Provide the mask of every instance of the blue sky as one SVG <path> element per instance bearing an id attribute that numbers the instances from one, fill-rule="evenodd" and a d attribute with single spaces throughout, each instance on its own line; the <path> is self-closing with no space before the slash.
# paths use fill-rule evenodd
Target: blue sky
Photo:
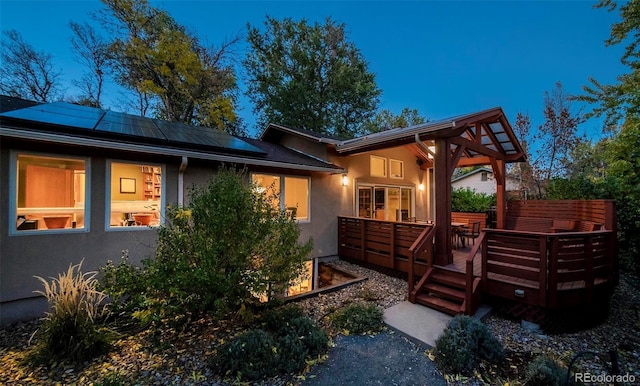
<path id="1" fill-rule="evenodd" d="M 383 92 L 380 107 L 398 113 L 405 107 L 416 108 L 423 115 L 434 120 L 499 106 L 503 108 L 513 125 L 517 112 L 529 112 L 533 128 L 541 125 L 544 93 L 553 89 L 556 81 L 562 82 L 566 94 L 578 94 L 590 76 L 609 84 L 627 69 L 620 63 L 623 47 L 605 47 L 604 42 L 618 16 L 603 9 L 594 9 L 592 1 L 350 1 L 176 1 L 152 1 L 153 5 L 167 10 L 180 23 L 213 45 L 237 33 L 246 34 L 246 24 L 262 26 L 266 15 L 322 22 L 327 16 L 346 25 L 349 39 L 360 49 Z M 89 21 L 89 13 L 103 7 L 97 0 L 63 1 L 0 0 L 0 29 L 17 29 L 34 48 L 54 54 L 54 64 L 60 68 L 66 81 L 79 77 L 84 69 L 72 59 L 68 21 Z M 240 114 L 254 131 L 255 118 L 248 100 L 242 97 Z M 594 119 L 583 124 L 581 131 L 593 137 L 600 136 L 601 120 Z M 118 98 L 115 92 L 106 95 L 107 103 Z M 77 92 L 69 83 L 66 90 L 70 96 Z M 241 57 L 246 47 L 244 42 L 237 48 Z"/>

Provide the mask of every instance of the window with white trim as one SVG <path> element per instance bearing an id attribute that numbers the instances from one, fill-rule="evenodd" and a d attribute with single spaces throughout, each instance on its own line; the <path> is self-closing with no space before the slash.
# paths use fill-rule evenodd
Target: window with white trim
<path id="1" fill-rule="evenodd" d="M 289 212 L 296 220 L 305 221 L 310 220 L 310 177 L 287 176 L 264 174 L 252 174 L 252 181 L 264 189 L 265 194 L 276 197 L 276 202 L 280 209 Z"/>
<path id="2" fill-rule="evenodd" d="M 108 179 L 107 183 L 108 191 L 107 213 L 108 229 L 119 228 L 157 226 L 161 223 L 164 193 L 163 184 L 163 167 L 159 165 L 113 161 L 108 163 Z"/>
<path id="3" fill-rule="evenodd" d="M 12 181 L 16 181 L 15 190 L 15 200 L 13 200 L 15 211 L 12 218 L 15 222 L 11 228 L 14 234 L 32 231 L 43 231 L 48 230 L 63 231 L 75 229 L 87 230 L 88 222 L 85 216 L 88 212 L 87 187 L 87 175 L 88 159 L 63 156 L 22 153 L 15 153 L 12 163 Z"/>
<path id="4" fill-rule="evenodd" d="M 370 175 L 373 177 L 387 177 L 387 158 L 371 155 L 370 158 Z"/>
<path id="5" fill-rule="evenodd" d="M 392 159 L 390 159 L 389 162 L 390 173 L 390 177 L 394 179 L 404 179 L 404 166 L 403 161 Z"/>

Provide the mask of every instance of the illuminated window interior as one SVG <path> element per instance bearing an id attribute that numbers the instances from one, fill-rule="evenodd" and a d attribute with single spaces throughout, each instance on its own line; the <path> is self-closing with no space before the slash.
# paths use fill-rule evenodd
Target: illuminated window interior
<path id="1" fill-rule="evenodd" d="M 85 228 L 86 167 L 85 161 L 80 159 L 19 154 L 17 158 L 16 217 L 16 231 Z"/>
<path id="2" fill-rule="evenodd" d="M 156 226 L 160 224 L 160 217 L 162 205 L 162 168 L 158 166 L 133 163 L 127 163 L 111 162 L 110 167 L 110 183 L 109 222 L 110 227 L 151 226 Z"/>
<path id="3" fill-rule="evenodd" d="M 305 177 L 297 177 L 287 176 L 283 177 L 275 175 L 257 174 L 253 174 L 252 178 L 255 183 L 264 189 L 265 194 L 274 197 L 275 201 L 280 209 L 286 211 L 292 215 L 298 220 L 309 220 L 309 178 Z"/>

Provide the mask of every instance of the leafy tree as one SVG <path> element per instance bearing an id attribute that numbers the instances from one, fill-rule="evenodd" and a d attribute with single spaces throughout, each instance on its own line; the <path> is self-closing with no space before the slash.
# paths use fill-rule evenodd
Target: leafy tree
<path id="1" fill-rule="evenodd" d="M 79 97 L 77 102 L 82 104 L 100 108 L 102 104 L 101 100 L 102 96 L 104 83 L 108 72 L 108 45 L 104 38 L 88 23 L 82 24 L 70 22 L 70 27 L 73 33 L 71 42 L 74 53 L 75 60 L 88 68 L 88 72 L 84 73 L 82 78 L 73 80 L 74 85 L 80 88 L 82 93 Z"/>
<path id="2" fill-rule="evenodd" d="M 43 102 L 51 102 L 61 96 L 59 79 L 61 73 L 54 67 L 51 54 L 37 50 L 22 38 L 19 32 L 15 30 L 7 30 L 3 32 L 1 59 L 2 64 L 0 68 L 0 92 L 13 96 Z"/>
<path id="3" fill-rule="evenodd" d="M 574 155 L 566 178 L 553 178 L 550 182 L 547 192 L 547 199 L 614 199 L 616 203 L 616 212 L 618 236 L 622 265 L 627 270 L 640 273 L 640 189 L 640 150 L 637 145 L 640 141 L 640 120 L 631 118 L 624 123 L 618 133 L 610 138 L 605 138 L 594 144 L 582 140 L 574 150 Z"/>
<path id="4" fill-rule="evenodd" d="M 304 19 L 297 23 L 288 17 L 282 20 L 266 17 L 264 33 L 256 27 L 248 26 L 248 37 L 249 49 L 244 63 L 248 76 L 248 89 L 246 93 L 254 105 L 254 110 L 258 115 L 258 123 L 264 126 L 270 122 L 308 129 L 319 133 L 351 138 L 361 132 L 363 123 L 372 117 L 376 110 L 381 91 L 377 87 L 374 74 L 368 70 L 367 65 L 361 53 L 347 37 L 344 24 L 336 24 L 330 17 L 322 24 L 315 23 L 311 25 Z"/>
<path id="5" fill-rule="evenodd" d="M 612 0 L 601 0 L 595 7 L 606 8 L 609 12 L 619 10 L 621 21 L 612 25 L 610 37 L 605 41 L 606 46 L 613 46 L 624 42 L 628 44 L 620 61 L 630 68 L 630 72 L 617 76 L 617 83 L 608 85 L 600 83 L 594 78 L 589 79 L 591 84 L 582 88 L 587 94 L 576 97 L 577 100 L 585 101 L 594 105 L 593 110 L 587 114 L 587 117 L 605 115 L 605 130 L 616 130 L 619 124 L 625 121 L 626 117 L 633 116 L 640 116 L 640 2 L 636 0 L 628 1 L 621 4 Z"/>
<path id="6" fill-rule="evenodd" d="M 429 121 L 429 120 L 421 115 L 420 114 L 417 109 L 410 109 L 406 107 L 397 115 L 387 109 L 381 110 L 370 120 L 364 125 L 364 133 L 373 133 L 395 128 L 407 127 L 425 123 Z"/>
<path id="7" fill-rule="evenodd" d="M 576 133 L 578 125 L 582 123 L 582 117 L 578 114 L 573 113 L 571 109 L 571 103 L 567 95 L 564 94 L 561 82 L 556 82 L 555 89 L 550 93 L 545 91 L 544 110 L 544 114 L 545 122 L 539 127 L 536 138 L 541 145 L 537 152 L 536 166 L 540 171 L 542 181 L 547 181 L 553 176 L 562 175 L 561 166 L 562 159 L 565 158 L 576 143 Z"/>
<path id="8" fill-rule="evenodd" d="M 142 96 L 151 96 L 156 99 L 155 116 L 165 120 L 210 126 L 236 134 L 243 134 L 243 129 L 236 113 L 237 84 L 231 61 L 232 50 L 239 37 L 234 38 L 217 48 L 203 46 L 197 37 L 189 33 L 165 11 L 152 7 L 147 0 L 103 0 L 107 8 L 99 19 L 115 38 L 110 43 L 109 50 L 118 83 Z"/>

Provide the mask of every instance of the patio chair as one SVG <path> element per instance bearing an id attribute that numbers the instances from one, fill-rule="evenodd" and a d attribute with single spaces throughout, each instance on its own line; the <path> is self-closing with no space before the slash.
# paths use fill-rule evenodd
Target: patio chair
<path id="1" fill-rule="evenodd" d="M 466 240 L 469 240 L 471 245 L 475 244 L 475 239 L 479 236 L 480 230 L 480 222 L 474 222 L 469 224 L 469 226 L 458 233 L 458 237 L 460 237 L 463 246 L 464 248 Z"/>

